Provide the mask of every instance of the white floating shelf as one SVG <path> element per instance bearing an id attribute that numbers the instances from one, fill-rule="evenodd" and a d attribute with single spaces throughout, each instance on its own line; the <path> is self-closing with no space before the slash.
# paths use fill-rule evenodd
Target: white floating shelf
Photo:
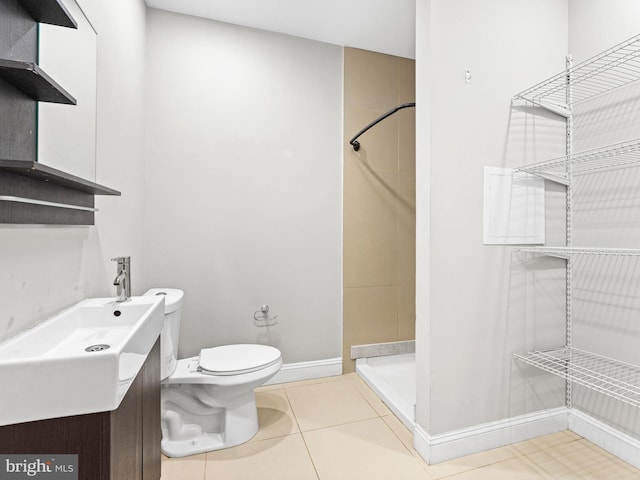
<path id="1" fill-rule="evenodd" d="M 636 407 L 640 407 L 640 367 L 577 349 L 565 347 L 560 349 L 545 351 L 532 351 L 525 355 L 514 354 L 516 358 L 528 364 L 558 376 Z"/>
<path id="2" fill-rule="evenodd" d="M 564 71 L 514 96 L 514 100 L 523 100 L 548 109 L 564 116 L 570 115 L 572 106 L 631 83 L 640 80 L 640 34 L 613 47 L 606 51 L 570 68 L 568 72 Z M 571 96 L 572 102 L 567 102 L 567 78 L 570 79 Z"/>

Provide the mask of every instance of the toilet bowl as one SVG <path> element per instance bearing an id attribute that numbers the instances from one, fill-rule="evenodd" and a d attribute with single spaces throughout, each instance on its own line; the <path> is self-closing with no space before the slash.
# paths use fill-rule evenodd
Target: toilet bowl
<path id="1" fill-rule="evenodd" d="M 161 392 L 162 452 L 169 457 L 181 457 L 235 446 L 250 440 L 258 432 L 258 418 L 254 390 L 275 375 L 283 365 L 280 350 L 270 346 L 249 344 L 228 345 L 202 349 L 197 356 L 177 360 L 177 350 L 183 294 L 181 290 L 156 288 L 148 291 L 145 295 L 165 295 L 165 320 L 161 336 L 161 367 L 162 377 Z"/>

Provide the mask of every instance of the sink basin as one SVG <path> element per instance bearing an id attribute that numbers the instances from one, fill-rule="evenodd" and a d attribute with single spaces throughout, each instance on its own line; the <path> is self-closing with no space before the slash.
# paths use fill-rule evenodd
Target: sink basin
<path id="1" fill-rule="evenodd" d="M 161 332 L 164 316 L 164 297 L 160 296 L 131 297 L 126 302 L 117 302 L 112 298 L 95 298 L 85 300 L 50 318 L 29 330 L 0 343 L 0 383 L 2 390 L 0 397 L 0 425 L 5 425 L 50 418 L 115 410 L 128 390 Z"/>

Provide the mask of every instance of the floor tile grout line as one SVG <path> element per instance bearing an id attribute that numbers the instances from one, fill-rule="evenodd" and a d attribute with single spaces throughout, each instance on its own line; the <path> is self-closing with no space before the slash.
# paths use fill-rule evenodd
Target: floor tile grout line
<path id="1" fill-rule="evenodd" d="M 328 381 L 321 381 L 289 388 L 283 383 L 281 389 L 273 389 L 279 393 L 284 391 L 284 396 L 299 431 L 262 439 L 261 441 L 280 439 L 293 435 L 300 434 L 317 479 L 321 478 L 305 436 L 314 432 L 325 431 L 347 425 L 367 422 L 378 418 L 384 423 L 386 431 L 390 430 L 393 435 L 403 446 L 406 451 L 415 458 L 417 453 L 409 444 L 403 441 L 399 427 L 407 428 L 399 422 L 397 429 L 395 423 L 387 423 L 384 417 L 388 417 L 390 421 L 399 420 L 390 410 L 383 415 L 375 408 L 373 403 L 378 396 L 372 389 L 372 396 L 367 395 L 369 388 L 358 376 L 342 377 Z M 509 451 L 510 457 L 475 466 L 469 465 L 468 469 L 435 477 L 426 462 L 421 462 L 421 466 L 426 473 L 426 477 L 432 480 L 455 480 L 456 476 L 471 472 L 486 472 L 491 474 L 491 467 L 511 461 L 518 461 L 532 469 L 541 478 L 548 480 L 558 478 L 558 474 L 554 473 L 553 464 L 557 462 L 558 468 L 567 469 L 573 475 L 581 476 L 590 471 L 591 460 L 595 468 L 594 473 L 600 472 L 600 467 L 614 467 L 616 458 L 609 458 L 604 450 L 580 436 L 563 436 L 558 434 L 553 436 L 546 436 L 550 442 L 530 440 L 521 443 L 531 442 L 530 446 L 536 449 L 528 452 L 525 446 L 521 452 L 513 443 L 499 448 Z M 364 401 L 373 411 L 371 417 L 358 419 L 310 429 L 303 432 L 289 396 L 298 388 L 309 387 L 330 383 L 350 383 Z M 205 452 L 201 480 L 207 480 L 209 454 Z M 625 466 L 633 467 L 624 461 Z M 591 450 L 592 445 L 598 450 Z M 541 455 L 536 462 L 536 455 Z M 584 461 L 580 455 L 585 456 Z M 414 460 L 419 461 L 421 457 Z M 563 455 L 562 450 L 566 450 Z"/>
<path id="2" fill-rule="evenodd" d="M 556 479 L 557 476 L 551 472 L 541 464 L 534 459 L 527 455 L 523 456 L 525 457 L 520 457 L 526 459 L 532 463 L 539 472 L 542 475 L 547 479 Z M 560 462 L 564 466 L 569 468 L 570 472 L 581 475 L 573 469 L 564 464 L 565 463 Z M 535 453 L 548 453 L 543 450 Z"/>
<path id="3" fill-rule="evenodd" d="M 306 383 L 298 385 L 285 386 L 288 384 L 283 384 L 283 390 L 285 390 L 285 391 L 289 389 L 293 390 L 294 389 L 301 388 L 309 386 L 318 385 L 322 384 L 324 382 L 313 382 L 309 383 Z"/>
<path id="4" fill-rule="evenodd" d="M 303 432 L 300 432 L 301 437 L 304 443 L 305 447 L 306 450 L 315 472 L 318 480 L 321 480 L 320 475 L 317 469 L 316 464 L 314 460 L 310 450 Z"/>
<path id="5" fill-rule="evenodd" d="M 553 472 L 548 471 L 544 466 L 537 462 L 529 455 L 525 455 L 517 457 L 531 464 L 537 472 L 545 478 L 545 480 L 552 480 L 557 478 L 557 476 L 553 474 Z M 572 472 L 577 473 L 575 470 L 571 469 Z M 543 450 L 540 451 L 535 453 L 543 452 Z"/>
<path id="6" fill-rule="evenodd" d="M 345 374 L 340 376 L 321 377 L 317 379 L 301 380 L 292 382 L 288 382 L 280 384 L 284 390 L 292 389 L 291 390 L 304 387 L 316 385 L 334 383 L 345 382 L 349 382 L 354 381 L 349 378 L 344 378 Z"/>
<path id="7" fill-rule="evenodd" d="M 298 432 L 301 437 L 310 460 L 315 472 L 317 479 L 320 480 L 320 476 L 315 463 L 312 455 L 303 432 L 301 428 L 291 401 L 288 394 L 285 384 L 283 384 L 283 390 L 290 409 L 293 415 L 295 421 L 298 428 Z M 315 383 L 309 385 L 316 385 Z"/>
<path id="8" fill-rule="evenodd" d="M 583 438 L 576 438 L 556 445 L 541 447 L 538 453 L 542 453 L 549 456 L 553 460 L 577 475 L 584 476 L 583 470 L 579 468 L 581 465 L 569 462 L 566 456 L 557 454 L 555 448 L 560 446 L 569 445 L 577 441 L 579 442 L 584 441 L 583 445 L 588 446 L 597 446 Z M 555 478 L 555 475 L 529 455 L 525 455 L 528 459 L 549 475 Z M 613 465 L 613 459 L 608 456 L 606 451 L 602 456 L 602 460 Z"/>
<path id="9" fill-rule="evenodd" d="M 300 433 L 302 433 L 302 430 L 300 426 L 300 422 L 299 422 L 292 403 L 286 390 L 286 388 L 283 389 L 286 399 L 293 416 L 297 426 L 299 434 Z"/>
<path id="10" fill-rule="evenodd" d="M 384 415 L 381 415 L 375 407 L 364 394 L 363 395 L 357 387 L 356 390 L 361 396 L 365 401 L 374 411 L 380 418 Z M 376 396 L 381 403 L 390 411 L 389 407 L 385 404 L 383 400 L 379 398 L 377 394 L 367 386 L 365 382 L 361 382 L 363 386 L 369 389 L 372 394 Z"/>
<path id="11" fill-rule="evenodd" d="M 323 426 L 300 431 L 300 433 L 304 433 L 315 432 L 319 430 L 330 429 L 346 425 L 351 425 L 357 423 L 369 421 L 379 419 L 382 417 L 375 416 L 375 417 L 356 419 L 358 420 L 352 420 L 336 424 Z"/>
<path id="12" fill-rule="evenodd" d="M 580 465 L 573 465 L 565 455 L 559 455 L 555 449 L 555 447 L 558 447 L 562 445 L 567 445 L 576 441 L 584 441 L 583 445 L 594 445 L 586 439 L 580 439 L 575 439 L 571 441 L 560 444 L 555 446 L 543 449 L 543 452 L 549 455 L 552 459 L 561 464 L 572 472 L 578 475 L 583 476 L 584 472 L 580 469 L 574 467 L 580 467 Z M 610 461 L 610 459 L 605 456 L 602 460 Z"/>
<path id="13" fill-rule="evenodd" d="M 433 476 L 434 480 L 444 480 L 454 478 L 454 480 L 456 475 L 466 474 L 470 472 L 477 471 L 506 462 L 513 461 L 514 459 L 518 459 L 521 457 L 511 457 L 513 458 L 508 458 L 495 462 L 490 463 L 488 464 L 470 468 L 466 470 L 453 473 L 442 476 L 434 477 Z"/>
<path id="14" fill-rule="evenodd" d="M 384 421 L 382 415 L 380 418 L 382 422 L 385 426 L 395 437 L 405 449 L 421 466 L 425 471 L 430 479 L 434 479 L 429 469 L 430 465 L 420 456 L 416 450 L 407 446 L 400 437 L 395 431 L 388 423 Z M 420 458 L 415 458 L 417 454 Z M 402 428 L 406 428 L 403 424 Z M 399 421 L 399 419 L 395 418 Z"/>
<path id="15" fill-rule="evenodd" d="M 417 453 L 413 448 L 410 449 L 403 441 L 400 437 L 395 431 L 388 423 L 383 420 L 383 417 L 380 417 L 382 421 L 388 430 L 398 439 L 408 452 L 412 454 Z"/>

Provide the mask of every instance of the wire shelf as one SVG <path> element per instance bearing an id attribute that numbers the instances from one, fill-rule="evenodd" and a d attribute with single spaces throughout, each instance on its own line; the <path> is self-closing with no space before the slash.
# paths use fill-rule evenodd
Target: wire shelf
<path id="1" fill-rule="evenodd" d="M 543 106 L 547 103 L 563 108 L 567 108 L 617 88 L 627 85 L 640 79 L 640 34 L 626 41 L 619 44 L 544 81 L 518 94 L 514 98 L 528 101 Z M 566 96 L 568 81 L 570 79 L 572 102 L 568 105 Z"/>
<path id="2" fill-rule="evenodd" d="M 526 165 L 516 170 L 540 176 L 566 185 L 570 184 L 569 169 L 573 175 L 588 174 L 607 169 L 628 166 L 640 163 L 640 138 L 628 141 L 597 148 L 533 164 Z"/>
<path id="3" fill-rule="evenodd" d="M 640 407 L 640 367 L 622 362 L 574 348 L 565 347 L 560 349 L 545 351 L 532 351 L 525 355 L 514 354 L 516 358 L 528 364 L 588 388 L 636 407 Z"/>
<path id="4" fill-rule="evenodd" d="M 521 247 L 516 249 L 516 251 L 521 252 L 538 254 L 568 259 L 575 255 L 608 255 L 631 256 L 640 256 L 640 249 L 606 248 L 578 247 L 559 247 L 543 246 L 541 247 Z"/>

